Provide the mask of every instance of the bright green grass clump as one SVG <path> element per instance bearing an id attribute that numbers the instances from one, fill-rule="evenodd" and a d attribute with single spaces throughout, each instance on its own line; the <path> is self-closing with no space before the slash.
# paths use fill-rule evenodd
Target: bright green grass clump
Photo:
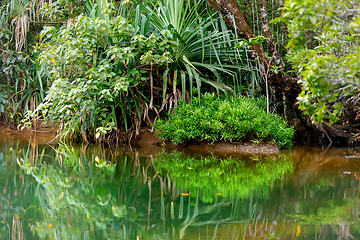
<path id="1" fill-rule="evenodd" d="M 187 104 L 183 103 L 176 107 L 174 113 L 170 113 L 168 120 L 158 120 L 156 127 L 159 137 L 164 140 L 170 139 L 175 144 L 185 143 L 190 140 L 200 141 L 205 140 L 212 142 L 223 140 L 226 141 L 244 141 L 251 140 L 261 142 L 275 142 L 281 148 L 290 148 L 292 145 L 292 140 L 294 133 L 294 129 L 287 127 L 286 123 L 280 116 L 273 114 L 267 114 L 265 108 L 265 103 L 263 99 L 260 100 L 251 98 L 239 97 L 228 99 L 220 99 L 214 94 L 203 94 L 201 100 L 201 104 L 199 105 L 198 99 L 194 99 L 193 104 Z"/>

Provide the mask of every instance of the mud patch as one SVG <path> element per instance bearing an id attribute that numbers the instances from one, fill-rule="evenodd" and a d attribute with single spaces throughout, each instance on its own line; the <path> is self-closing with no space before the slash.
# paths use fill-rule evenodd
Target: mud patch
<path id="1" fill-rule="evenodd" d="M 46 144 L 55 138 L 57 131 L 57 129 L 51 126 L 44 126 L 46 125 L 41 126 L 36 130 L 27 130 L 29 129 L 20 130 L 15 128 L 11 128 L 1 123 L 0 124 L 0 143 L 14 143 L 18 142 L 20 144 L 27 144 L 31 141 L 32 144 L 37 144 L 43 145 L 41 144 Z M 56 143 L 55 141 L 52 143 Z"/>
<path id="2" fill-rule="evenodd" d="M 151 132 L 144 129 L 140 131 L 140 135 L 130 143 L 135 147 L 141 148 L 141 150 L 155 152 L 161 151 L 163 149 L 169 150 L 176 149 L 180 151 L 186 152 L 197 153 L 202 155 L 206 154 L 211 153 L 218 156 L 233 156 L 263 154 L 268 155 L 277 154 L 279 150 L 277 146 L 269 144 L 260 144 L 249 142 L 226 142 L 222 141 L 213 143 L 213 144 L 206 142 L 200 142 L 195 144 L 181 145 L 174 145 L 169 142 L 165 142 L 161 140 L 156 136 L 156 132 Z"/>

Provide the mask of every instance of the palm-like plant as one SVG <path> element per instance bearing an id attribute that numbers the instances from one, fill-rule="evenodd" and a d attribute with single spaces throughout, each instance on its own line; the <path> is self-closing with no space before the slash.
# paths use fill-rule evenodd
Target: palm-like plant
<path id="1" fill-rule="evenodd" d="M 19 0 L 17 1 L 12 1 L 10 4 L 10 14 L 11 25 L 14 27 L 15 31 L 14 30 L 15 39 L 16 51 L 20 51 L 25 44 L 27 34 L 29 29 L 30 21 L 30 17 L 28 13 L 28 11 L 31 9 L 30 4 L 31 6 L 31 1 L 27 0 Z"/>
<path id="2" fill-rule="evenodd" d="M 46 88 L 45 82 L 46 80 L 45 73 L 45 69 L 35 61 L 36 57 L 31 55 L 26 46 L 28 33 L 31 32 L 31 21 L 35 21 L 39 19 L 38 14 L 38 8 L 41 4 L 41 0 L 8 0 L 0 9 L 0 43 L 1 47 L 0 52 L 0 71 L 4 73 L 0 80 L 0 86 L 3 90 L 1 94 L 6 100 L 6 104 L 0 104 L 0 112 L 4 113 L 6 106 L 10 117 L 20 116 L 26 111 L 31 109 L 34 110 L 36 105 L 43 100 Z"/>
<path id="3" fill-rule="evenodd" d="M 41 5 L 38 0 L 11 0 L 3 7 L 1 15 L 5 16 L 4 20 L 8 21 L 13 32 L 15 40 L 15 47 L 16 51 L 20 51 L 25 46 L 27 34 L 30 26 L 30 22 L 38 19 L 38 11 L 37 7 Z"/>
<path id="4" fill-rule="evenodd" d="M 251 70 L 250 64 L 241 61 L 239 52 L 232 47 L 235 45 L 235 36 L 227 29 L 223 20 L 218 14 L 212 12 L 203 5 L 207 1 L 201 0 L 186 1 L 182 0 L 165 0 L 156 5 L 143 7 L 144 18 L 150 19 L 151 30 L 160 34 L 165 38 L 171 38 L 178 43 L 176 47 L 171 50 L 173 60 L 172 69 L 183 74 L 186 73 L 190 82 L 190 88 L 192 88 L 192 79 L 195 78 L 199 92 L 200 90 L 201 81 L 208 83 L 216 88 L 224 91 L 232 89 L 222 84 L 223 75 L 235 76 L 237 70 Z M 176 71 L 172 83 L 176 85 Z"/>

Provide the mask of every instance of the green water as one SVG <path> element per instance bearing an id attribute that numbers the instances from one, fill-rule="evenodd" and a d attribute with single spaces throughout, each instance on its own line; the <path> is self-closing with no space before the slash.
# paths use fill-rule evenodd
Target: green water
<path id="1" fill-rule="evenodd" d="M 15 141 L 1 141 L 0 146 L 0 239 L 176 239 L 356 239 L 360 239 L 360 225 L 357 217 L 360 213 L 360 159 L 344 157 L 354 153 L 346 149 L 338 149 L 296 148 L 291 151 L 282 152 L 275 156 L 248 156 L 227 158 L 209 155 L 200 157 L 194 153 L 185 153 L 174 151 L 153 151 L 130 148 L 106 149 L 96 146 L 84 148 L 61 145 L 46 146 L 30 141 L 29 145 Z"/>

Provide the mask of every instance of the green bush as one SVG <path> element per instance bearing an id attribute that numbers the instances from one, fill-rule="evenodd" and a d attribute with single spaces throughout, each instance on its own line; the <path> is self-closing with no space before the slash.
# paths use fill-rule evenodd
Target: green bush
<path id="1" fill-rule="evenodd" d="M 194 98 L 193 104 L 187 104 L 183 103 L 176 107 L 174 112 L 169 114 L 168 120 L 159 120 L 156 124 L 156 129 L 160 138 L 164 140 L 170 139 L 174 144 L 178 144 L 193 140 L 198 141 L 206 140 L 212 142 L 223 140 L 232 142 L 233 141 L 252 140 L 262 142 L 268 142 L 275 141 L 280 148 L 291 148 L 294 129 L 287 127 L 286 123 L 281 117 L 274 114 L 267 114 L 264 106 L 266 105 L 263 99 L 256 99 L 241 97 L 236 97 L 229 99 L 222 99 L 213 94 L 205 93 L 202 97 L 200 106 L 199 100 Z"/>
<path id="2" fill-rule="evenodd" d="M 39 63 L 43 66 L 47 66 L 49 80 L 51 85 L 44 99 L 33 112 L 29 112 L 24 121 L 24 126 L 30 126 L 33 117 L 43 118 L 46 122 L 63 122 L 62 136 L 82 136 L 84 141 L 99 139 L 103 139 L 106 134 L 117 131 L 124 126 L 127 132 L 127 120 L 129 116 L 135 118 L 131 113 L 136 111 L 140 115 L 141 106 L 139 106 L 141 101 L 132 94 L 131 86 L 136 86 L 140 89 L 148 80 L 149 72 L 138 67 L 153 64 L 160 65 L 165 63 L 168 59 L 167 49 L 173 46 L 168 40 L 160 40 L 158 36 L 154 34 L 148 36 L 138 35 L 133 36 L 133 28 L 126 19 L 120 16 L 114 17 L 108 16 L 105 20 L 98 17 L 88 17 L 84 15 L 79 15 L 73 25 L 59 31 L 54 27 L 45 27 L 40 34 L 43 42 L 35 48 L 39 53 Z M 130 110 L 130 102 L 137 107 Z"/>

